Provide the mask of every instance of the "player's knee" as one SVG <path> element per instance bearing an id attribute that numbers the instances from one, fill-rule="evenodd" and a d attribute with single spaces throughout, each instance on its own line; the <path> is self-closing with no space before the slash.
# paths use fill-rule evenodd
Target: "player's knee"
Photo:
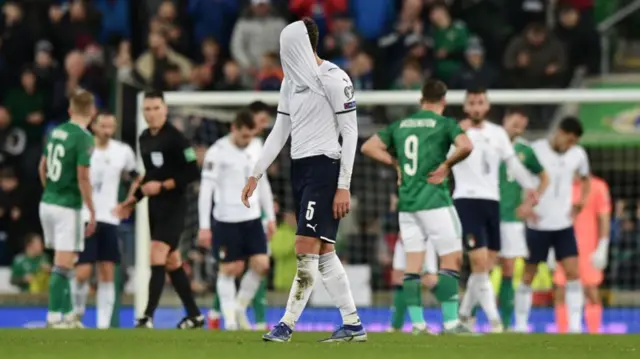
<path id="1" fill-rule="evenodd" d="M 488 257 L 486 248 L 482 248 L 474 250 L 469 254 L 469 259 L 472 273 L 480 273 L 489 271 Z"/>
<path id="2" fill-rule="evenodd" d="M 438 281 L 438 275 L 434 273 L 427 273 L 422 276 L 421 281 L 422 285 L 427 288 L 431 289 L 435 287 Z"/>
<path id="3" fill-rule="evenodd" d="M 440 257 L 440 263 L 439 261 L 440 268 L 449 270 L 460 271 L 462 264 L 462 253 L 459 251 L 447 254 Z"/>
<path id="4" fill-rule="evenodd" d="M 267 275 L 268 272 L 270 267 L 269 257 L 266 255 L 257 255 L 252 257 L 251 256 L 249 263 L 251 269 L 260 275 L 263 276 Z"/>
<path id="5" fill-rule="evenodd" d="M 60 251 L 56 251 L 54 257 L 54 265 L 61 268 L 73 270 L 77 255 L 73 252 Z"/>
<path id="6" fill-rule="evenodd" d="M 168 254 L 165 258 L 166 258 L 165 267 L 168 272 L 174 271 L 178 269 L 183 265 L 180 253 L 176 250 Z"/>
<path id="7" fill-rule="evenodd" d="M 586 302 L 589 304 L 600 305 L 602 301 L 598 288 L 595 286 L 587 286 L 589 287 L 585 287 L 585 294 Z"/>
<path id="8" fill-rule="evenodd" d="M 241 276 L 244 272 L 245 267 L 244 262 L 245 261 L 232 261 L 234 262 L 223 263 L 220 267 L 220 271 L 227 276 L 228 276 L 236 278 Z"/>
<path id="9" fill-rule="evenodd" d="M 569 281 L 578 280 L 580 279 L 579 274 L 578 263 L 577 258 L 567 258 L 562 261 L 562 265 L 565 272 L 566 279 Z"/>
<path id="10" fill-rule="evenodd" d="M 527 263 L 525 266 L 524 272 L 522 278 L 522 282 L 527 285 L 531 285 L 535 276 L 537 272 L 538 264 L 531 263 Z"/>
<path id="11" fill-rule="evenodd" d="M 170 247 L 165 243 L 158 241 L 153 240 L 151 243 L 150 255 L 151 257 L 150 259 L 151 265 L 164 265 L 167 263 Z"/>
<path id="12" fill-rule="evenodd" d="M 403 283 L 404 275 L 404 271 L 395 269 L 391 271 L 391 284 L 395 286 L 404 284 Z"/>
<path id="13" fill-rule="evenodd" d="M 502 276 L 505 277 L 512 277 L 513 275 L 515 262 L 513 258 L 501 258 L 500 262 L 502 271 Z"/>
<path id="14" fill-rule="evenodd" d="M 97 273 L 98 281 L 103 282 L 113 282 L 114 280 L 114 264 L 110 262 L 100 262 L 97 266 Z"/>
<path id="15" fill-rule="evenodd" d="M 83 282 L 89 280 L 90 276 L 91 276 L 92 266 L 89 264 L 80 264 L 75 267 L 75 277 L 78 282 Z"/>
<path id="16" fill-rule="evenodd" d="M 323 242 L 322 242 L 321 241 L 319 254 L 321 255 L 333 252 L 335 252 L 335 246 L 333 243 Z"/>
<path id="17" fill-rule="evenodd" d="M 323 243 L 318 238 L 302 236 L 296 236 L 295 245 L 296 254 L 319 254 L 321 247 Z"/>
<path id="18" fill-rule="evenodd" d="M 563 286 L 557 286 L 554 290 L 554 304 L 556 305 L 560 305 L 565 303 L 565 287 Z"/>

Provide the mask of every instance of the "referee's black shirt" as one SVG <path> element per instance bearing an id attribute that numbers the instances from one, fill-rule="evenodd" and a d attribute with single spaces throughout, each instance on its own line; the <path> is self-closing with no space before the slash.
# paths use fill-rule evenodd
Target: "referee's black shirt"
<path id="1" fill-rule="evenodd" d="M 168 190 L 163 190 L 156 196 L 150 197 L 150 201 L 159 204 L 168 204 L 176 200 L 182 200 L 187 186 L 198 179 L 200 174 L 194 150 L 186 138 L 177 128 L 167 121 L 159 131 L 153 136 L 148 128 L 139 136 L 139 145 L 145 169 L 143 183 L 151 181 L 164 181 L 170 179 L 175 180 L 175 188 Z"/>

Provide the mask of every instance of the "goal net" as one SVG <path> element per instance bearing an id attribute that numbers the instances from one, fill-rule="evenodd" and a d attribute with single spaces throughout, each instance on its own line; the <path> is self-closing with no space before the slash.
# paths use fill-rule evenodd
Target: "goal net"
<path id="1" fill-rule="evenodd" d="M 612 199 L 612 230 L 609 263 L 600 293 L 605 307 L 602 331 L 610 333 L 640 332 L 640 233 L 638 223 L 640 216 L 640 196 L 638 184 L 640 171 L 640 90 L 600 88 L 596 89 L 564 90 L 490 91 L 489 96 L 492 103 L 491 119 L 500 122 L 503 111 L 510 106 L 524 106 L 529 109 L 530 123 L 526 137 L 532 140 L 546 135 L 556 120 L 565 115 L 577 115 L 583 122 L 586 132 L 582 142 L 589 154 L 592 172 L 608 182 Z M 352 181 L 353 212 L 341 222 L 336 247 L 346 267 L 363 322 L 372 330 L 385 330 L 388 326 L 392 293 L 391 263 L 398 232 L 396 205 L 395 171 L 365 158 L 358 152 Z M 229 131 L 229 125 L 238 110 L 259 99 L 276 109 L 278 93 L 243 92 L 229 93 L 166 93 L 171 122 L 184 132 L 194 145 L 201 161 L 206 149 Z M 277 202 L 278 218 L 281 225 L 270 278 L 268 321 L 272 325 L 281 315 L 295 267 L 294 236 L 287 226 L 294 214 L 289 177 L 289 148 L 285 147 L 268 172 Z M 361 142 L 390 122 L 399 119 L 417 109 L 420 95 L 414 91 L 377 91 L 357 93 L 359 134 Z M 182 240 L 184 255 L 191 258 L 194 281 L 211 291 L 214 274 L 211 259 L 194 253 L 198 227 L 197 200 L 197 184 L 188 193 L 189 208 Z M 136 212 L 136 258 L 135 277 L 136 313 L 140 314 L 146 304 L 150 239 L 147 224 L 146 205 L 139 205 Z M 535 307 L 531 316 L 532 330 L 540 332 L 555 331 L 552 290 L 552 273 L 542 264 L 535 282 Z M 340 322 L 339 314 L 322 288 L 317 287 L 307 310 L 300 321 L 299 329 L 327 330 Z M 452 91 L 447 96 L 448 114 L 460 118 L 464 92 Z M 430 324 L 441 323 L 439 312 L 432 299 L 425 295 L 426 317 Z M 139 105 L 138 132 L 146 128 Z M 500 273 L 496 270 L 493 274 L 496 287 L 500 285 Z M 515 282 L 521 277 L 522 266 L 517 266 Z M 479 323 L 487 323 L 479 313 Z"/>

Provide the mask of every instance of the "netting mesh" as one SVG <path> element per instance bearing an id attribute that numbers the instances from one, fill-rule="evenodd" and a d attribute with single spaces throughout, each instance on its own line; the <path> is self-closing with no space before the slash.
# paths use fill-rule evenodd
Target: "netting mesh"
<path id="1" fill-rule="evenodd" d="M 592 172 L 606 181 L 610 185 L 613 207 L 610 258 L 601 293 L 606 307 L 603 331 L 614 332 L 631 331 L 640 332 L 640 308 L 640 235 L 639 227 L 640 201 L 637 182 L 640 175 L 640 149 L 635 146 L 612 146 L 608 143 L 588 147 Z M 387 307 L 391 302 L 391 265 L 398 229 L 396 205 L 396 175 L 394 170 L 376 163 L 358 153 L 352 179 L 353 211 L 340 225 L 337 244 L 338 253 L 346 265 L 369 267 L 370 273 L 369 285 L 373 292 L 369 306 Z M 201 162 L 206 149 L 229 131 L 229 123 L 240 108 L 214 106 L 176 106 L 170 104 L 170 120 L 185 132 L 196 148 Z M 286 221 L 293 208 L 289 177 L 289 149 L 287 144 L 268 172 L 276 200 L 279 221 Z M 418 106 L 358 106 L 360 143 L 381 127 L 416 110 Z M 538 277 L 534 283 L 536 291 L 535 304 L 548 309 L 538 309 L 532 315 L 532 320 L 539 331 L 553 330 L 552 289 L 551 276 L 543 265 Z M 550 105 L 530 106 L 530 139 L 543 136 L 555 118 L 563 113 L 560 107 Z M 194 249 L 198 229 L 197 184 L 189 194 L 189 207 L 183 239 L 184 251 Z M 213 275 L 211 260 L 195 264 L 195 278 L 208 286 Z M 283 305 L 288 287 L 284 288 L 278 282 L 279 273 L 272 273 L 270 288 L 273 293 L 284 293 L 274 305 Z M 318 311 L 312 321 L 340 321 L 332 315 Z M 498 122 L 506 106 L 494 106 L 491 117 Z M 447 110 L 451 116 L 461 117 L 461 107 L 452 106 Z M 374 315 L 378 323 L 387 321 L 388 310 Z M 493 273 L 496 286 L 500 281 L 499 273 Z M 584 124 L 587 132 L 591 126 Z"/>

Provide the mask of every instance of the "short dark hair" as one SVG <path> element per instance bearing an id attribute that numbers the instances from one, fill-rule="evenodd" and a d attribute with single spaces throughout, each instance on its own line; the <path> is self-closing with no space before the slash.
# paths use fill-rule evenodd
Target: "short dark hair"
<path id="1" fill-rule="evenodd" d="M 422 99 L 421 101 L 429 103 L 435 103 L 443 100 L 446 95 L 447 91 L 447 86 L 441 81 L 433 79 L 429 79 L 423 84 L 422 89 Z"/>
<path id="2" fill-rule="evenodd" d="M 24 246 L 26 247 L 32 244 L 33 242 L 42 240 L 41 239 L 41 238 L 38 234 L 34 233 L 28 233 L 24 238 Z"/>
<path id="3" fill-rule="evenodd" d="M 312 48 L 314 52 L 318 52 L 317 51 L 319 36 L 319 32 L 318 27 L 314 20 L 308 17 L 304 17 L 302 20 L 305 25 L 306 29 L 308 33 L 311 45 Z"/>
<path id="4" fill-rule="evenodd" d="M 545 35 L 548 33 L 548 29 L 543 23 L 535 22 L 528 25 L 527 24 L 526 30 L 528 34 L 530 32 L 536 34 L 541 34 Z"/>
<path id="5" fill-rule="evenodd" d="M 252 131 L 255 127 L 255 123 L 253 119 L 253 116 L 252 112 L 244 110 L 237 113 L 236 117 L 233 122 L 233 125 L 237 128 L 235 129 L 247 128 Z"/>
<path id="6" fill-rule="evenodd" d="M 268 105 L 264 102 L 260 101 L 255 101 L 248 105 L 249 112 L 250 111 L 254 114 L 261 112 L 268 112 L 270 109 Z"/>
<path id="7" fill-rule="evenodd" d="M 159 99 L 163 101 L 164 103 L 164 94 L 162 91 L 156 90 L 148 90 L 150 91 L 145 91 L 144 95 L 144 99 Z"/>
<path id="8" fill-rule="evenodd" d="M 575 134 L 578 138 L 582 136 L 584 131 L 582 125 L 580 121 L 577 117 L 572 116 L 568 116 L 561 120 L 558 128 L 562 131 L 569 134 Z"/>
<path id="9" fill-rule="evenodd" d="M 481 87 L 471 87 L 466 90 L 466 96 L 473 95 L 477 95 L 486 94 L 487 92 L 487 90 L 485 88 Z"/>
<path id="10" fill-rule="evenodd" d="M 505 116 L 516 114 L 518 114 L 528 118 L 529 116 L 529 111 L 526 107 L 520 106 L 511 106 L 513 107 L 508 107 L 505 112 Z"/>

